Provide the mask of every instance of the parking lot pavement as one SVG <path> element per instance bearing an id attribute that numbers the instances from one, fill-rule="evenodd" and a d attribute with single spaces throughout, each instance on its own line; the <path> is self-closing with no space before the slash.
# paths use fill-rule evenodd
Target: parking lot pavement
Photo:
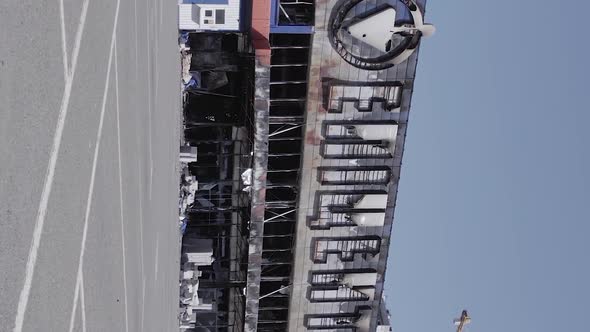
<path id="1" fill-rule="evenodd" d="M 178 186 L 177 165 L 180 109 L 179 86 L 179 63 L 176 26 L 176 4 L 172 2 L 119 0 L 64 0 L 40 1 L 25 0 L 0 2 L 0 169 L 0 331 L 141 331 L 170 331 L 177 328 L 179 239 L 176 198 Z"/>

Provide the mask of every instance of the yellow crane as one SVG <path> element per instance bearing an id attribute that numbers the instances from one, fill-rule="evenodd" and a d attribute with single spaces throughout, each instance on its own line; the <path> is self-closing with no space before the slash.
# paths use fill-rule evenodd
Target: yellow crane
<path id="1" fill-rule="evenodd" d="M 454 320 L 454 323 L 457 327 L 457 332 L 462 332 L 464 327 L 465 326 L 471 322 L 471 318 L 469 316 L 467 312 L 467 310 L 463 310 L 460 317 Z"/>

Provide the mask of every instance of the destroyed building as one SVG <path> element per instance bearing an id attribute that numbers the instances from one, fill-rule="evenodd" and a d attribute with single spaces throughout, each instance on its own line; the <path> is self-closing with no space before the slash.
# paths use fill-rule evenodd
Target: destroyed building
<path id="1" fill-rule="evenodd" d="M 374 1 L 366 0 L 346 0 L 330 1 L 268 0 L 244 1 L 194 0 L 179 4 L 179 16 L 188 11 L 197 12 L 195 19 L 232 6 L 241 19 L 238 26 L 211 29 L 179 22 L 183 57 L 184 145 L 194 152 L 194 159 L 186 162 L 183 177 L 180 214 L 184 232 L 181 268 L 181 331 L 390 331 L 389 318 L 382 295 L 390 237 L 420 41 L 433 32 L 433 26 L 424 23 L 425 1 L 403 0 Z"/>

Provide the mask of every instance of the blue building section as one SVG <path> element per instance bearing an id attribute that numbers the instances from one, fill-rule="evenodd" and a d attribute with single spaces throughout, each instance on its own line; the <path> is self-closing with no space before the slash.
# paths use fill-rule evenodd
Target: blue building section
<path id="1" fill-rule="evenodd" d="M 276 0 L 272 0 L 271 5 L 270 28 L 270 33 L 293 34 L 313 34 L 314 30 L 314 6 L 313 1 L 299 2 L 292 0 L 286 1 Z"/>
<path id="2" fill-rule="evenodd" d="M 270 33 L 292 34 L 313 34 L 314 30 L 314 14 L 315 4 L 313 0 L 300 1 L 296 0 L 271 0 Z M 412 17 L 406 5 L 400 0 L 388 0 L 381 6 L 390 6 L 396 9 L 396 24 L 400 25 L 408 23 L 412 25 Z"/>

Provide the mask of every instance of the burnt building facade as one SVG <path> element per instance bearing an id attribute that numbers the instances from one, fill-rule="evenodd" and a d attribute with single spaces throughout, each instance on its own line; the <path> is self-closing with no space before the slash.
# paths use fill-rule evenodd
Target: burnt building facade
<path id="1" fill-rule="evenodd" d="M 189 164 L 190 173 L 198 179 L 205 176 L 225 184 L 218 189 L 233 197 L 223 200 L 223 211 L 207 211 L 189 221 L 187 230 L 207 219 L 231 225 L 226 232 L 213 231 L 207 236 L 232 236 L 227 246 L 234 249 L 234 279 L 229 278 L 225 289 L 234 289 L 233 324 L 207 327 L 212 331 L 389 331 L 389 320 L 382 296 L 387 258 L 420 41 L 433 32 L 432 26 L 424 23 L 425 1 L 413 0 L 288 0 L 258 0 L 251 3 L 251 27 L 240 36 L 242 55 L 215 55 L 206 62 L 226 71 L 225 75 L 212 74 L 202 75 L 200 89 L 209 84 L 217 89 L 188 97 L 188 105 L 198 105 L 191 114 L 185 113 L 185 138 L 201 150 L 197 162 Z M 211 140 L 216 137 L 214 145 L 206 148 L 202 139 Z M 201 60 L 192 61 L 203 72 Z M 232 155 L 225 162 L 221 155 Z M 218 82 L 230 82 L 221 88 Z"/>
<path id="2" fill-rule="evenodd" d="M 183 127 L 183 151 L 194 151 L 191 159 L 187 157 L 181 177 L 180 216 L 183 230 L 180 275 L 180 331 L 243 331 L 245 301 L 243 290 L 245 286 L 248 245 L 248 225 L 250 210 L 250 201 L 248 179 L 252 161 L 253 110 L 252 106 L 254 62 L 247 36 L 239 32 L 203 32 L 187 34 L 183 46 Z"/>

